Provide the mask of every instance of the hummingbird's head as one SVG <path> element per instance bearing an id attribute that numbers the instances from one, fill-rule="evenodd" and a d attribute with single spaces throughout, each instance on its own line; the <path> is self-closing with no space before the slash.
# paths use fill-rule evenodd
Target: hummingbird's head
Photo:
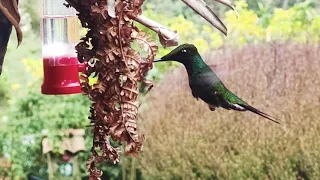
<path id="1" fill-rule="evenodd" d="M 185 63 L 188 61 L 192 60 L 192 59 L 195 55 L 199 55 L 198 54 L 197 48 L 194 45 L 190 44 L 183 44 L 177 47 L 168 54 L 159 59 L 155 60 L 154 61 L 154 62 L 169 61 L 176 61 L 184 64 Z"/>

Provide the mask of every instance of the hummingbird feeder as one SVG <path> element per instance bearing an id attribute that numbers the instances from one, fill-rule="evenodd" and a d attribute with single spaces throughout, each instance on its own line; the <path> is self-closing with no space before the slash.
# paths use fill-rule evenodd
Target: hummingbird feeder
<path id="1" fill-rule="evenodd" d="M 42 11 L 41 14 L 41 28 L 42 50 L 43 66 L 44 78 L 41 90 L 42 94 L 54 95 L 71 94 L 81 93 L 82 92 L 79 79 L 79 72 L 85 71 L 86 65 L 78 62 L 77 55 L 75 49 L 76 44 L 78 43 L 79 35 L 79 29 L 78 20 L 75 9 L 64 6 L 65 0 L 41 0 Z"/>

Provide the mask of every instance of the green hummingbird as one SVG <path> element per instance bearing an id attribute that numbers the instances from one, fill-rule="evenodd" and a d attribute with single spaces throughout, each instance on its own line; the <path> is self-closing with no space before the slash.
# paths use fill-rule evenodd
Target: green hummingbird
<path id="1" fill-rule="evenodd" d="M 229 110 L 244 111 L 250 111 L 263 117 L 276 123 L 280 124 L 278 120 L 275 118 L 253 107 L 241 99 L 236 95 L 226 88 L 225 86 L 219 78 L 206 63 L 205 63 L 194 45 L 190 44 L 182 44 L 173 50 L 168 54 L 159 59 L 153 62 L 170 61 L 176 61 L 182 63 L 185 67 L 187 71 L 189 80 L 189 85 L 191 89 L 193 97 L 197 99 L 199 98 L 208 104 L 211 111 L 214 111 L 216 107 L 221 107 Z"/>

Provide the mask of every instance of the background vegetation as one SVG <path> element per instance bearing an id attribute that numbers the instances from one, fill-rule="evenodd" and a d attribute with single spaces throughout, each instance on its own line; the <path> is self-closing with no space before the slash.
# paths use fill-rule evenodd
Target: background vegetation
<path id="1" fill-rule="evenodd" d="M 235 2 L 239 15 L 238 20 L 233 13 L 213 2 L 207 2 L 217 10 L 229 29 L 229 36 L 225 37 L 190 10 L 179 0 L 155 0 L 145 1 L 144 14 L 179 32 L 182 43 L 194 43 L 208 62 L 226 82 L 226 86 L 257 107 L 284 120 L 287 125 L 286 130 L 249 113 L 240 113 L 223 110 L 209 111 L 206 105 L 193 99 L 187 85 L 186 75 L 183 68 L 175 63 L 165 63 L 157 64 L 148 77 L 160 81 L 147 97 L 142 98 L 144 103 L 141 109 L 140 125 L 147 138 L 141 158 L 134 160 L 126 156 L 119 165 L 104 165 L 105 178 L 112 179 L 128 178 L 147 179 L 316 179 L 320 176 L 319 129 L 320 96 L 319 67 L 320 3 L 316 1 L 286 0 L 266 0 L 262 1 L 248 0 L 240 0 Z M 48 179 L 46 158 L 41 151 L 41 129 L 50 129 L 49 139 L 56 142 L 54 151 L 59 152 L 59 139 L 63 128 L 85 128 L 87 148 L 91 147 L 91 138 L 88 126 L 89 103 L 86 97 L 80 95 L 62 96 L 45 96 L 40 94 L 40 89 L 42 76 L 41 45 L 39 37 L 39 27 L 38 4 L 30 0 L 22 0 L 21 5 L 24 40 L 21 46 L 17 49 L 14 34 L 11 38 L 2 76 L 0 80 L 0 159 L 7 159 L 12 165 L 8 167 L 0 167 L 0 174 L 14 179 L 25 178 L 31 174 Z M 86 177 L 85 166 L 88 152 L 79 153 L 82 177 Z M 171 49 L 160 49 L 159 58 Z"/>
<path id="2" fill-rule="evenodd" d="M 226 85 L 241 97 L 248 99 L 250 103 L 279 118 L 286 124 L 285 129 L 251 113 L 245 113 L 223 110 L 209 111 L 207 104 L 193 98 L 190 91 L 184 67 L 180 67 L 164 77 L 163 81 L 155 87 L 154 91 L 147 97 L 146 102 L 151 110 L 143 112 L 140 124 L 144 127 L 147 139 L 141 162 L 142 174 L 151 179 L 315 179 L 319 178 L 320 156 L 319 151 L 320 145 L 318 140 L 320 127 L 318 122 L 320 113 L 320 85 L 318 68 L 320 67 L 318 46 L 289 43 L 272 43 L 260 45 L 248 45 L 235 49 L 226 48 L 219 52 L 211 53 L 206 56 L 207 62 L 212 65 L 218 64 L 224 68 L 213 67 L 218 73 L 223 75 Z"/>

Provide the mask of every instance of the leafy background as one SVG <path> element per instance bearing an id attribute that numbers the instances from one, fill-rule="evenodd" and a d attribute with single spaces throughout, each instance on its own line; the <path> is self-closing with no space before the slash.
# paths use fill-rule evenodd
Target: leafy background
<path id="1" fill-rule="evenodd" d="M 239 13 L 239 18 L 231 11 L 212 1 L 208 2 L 218 13 L 228 27 L 229 35 L 225 37 L 198 16 L 179 0 L 147 0 L 144 6 L 144 15 L 156 20 L 170 28 L 178 31 L 181 39 L 180 43 L 194 43 L 207 61 L 226 82 L 227 86 L 249 102 L 285 121 L 288 127 L 284 130 L 248 113 L 240 113 L 221 110 L 210 112 L 205 105 L 193 99 L 188 89 L 185 72 L 181 66 L 176 63 L 159 63 L 147 76 L 158 83 L 148 96 L 140 98 L 143 102 L 139 123 L 147 138 L 144 150 L 139 159 L 124 156 L 118 165 L 107 164 L 103 166 L 104 178 L 109 179 L 289 179 L 317 179 L 320 175 L 320 146 L 318 142 L 320 129 L 319 116 L 320 99 L 319 68 L 320 3 L 316 0 L 312 1 L 292 0 L 266 0 L 262 1 L 248 0 L 239 0 L 234 2 Z M 86 128 L 86 146 L 89 150 L 79 154 L 81 177 L 86 178 L 87 174 L 85 165 L 92 142 L 87 119 L 90 101 L 83 95 L 57 96 L 45 96 L 39 93 L 42 79 L 41 42 L 39 38 L 39 3 L 31 0 L 23 0 L 20 5 L 22 14 L 22 29 L 24 33 L 24 41 L 17 50 L 15 34 L 12 34 L 0 82 L 0 157 L 10 162 L 10 167 L 0 167 L 0 175 L 12 179 L 25 179 L 30 173 L 48 180 L 47 159 L 41 152 L 42 129 L 49 129 L 49 137 L 54 144 L 54 152 L 60 152 L 61 130 L 68 128 Z M 161 48 L 158 57 L 165 54 L 171 50 Z"/>

